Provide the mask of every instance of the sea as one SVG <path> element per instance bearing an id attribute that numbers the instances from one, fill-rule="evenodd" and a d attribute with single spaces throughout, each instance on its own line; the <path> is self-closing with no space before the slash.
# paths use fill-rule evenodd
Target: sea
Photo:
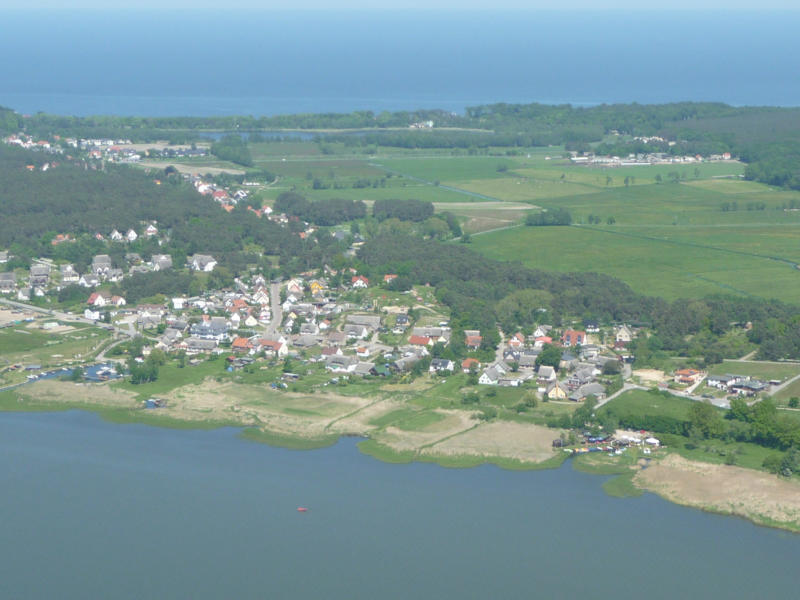
<path id="1" fill-rule="evenodd" d="M 576 472 L 568 462 L 558 470 L 519 472 L 488 466 L 458 470 L 427 464 L 389 465 L 360 453 L 352 437 L 322 450 L 291 451 L 240 439 L 236 430 L 191 431 L 106 423 L 92 413 L 72 411 L 57 413 L 0 413 L 0 513 L 3 517 L 0 551 L 0 597 L 12 599 L 273 598 L 349 600 L 363 598 L 398 599 L 579 598 L 652 600 L 682 598 L 791 598 L 796 594 L 800 536 L 671 504 L 653 495 L 623 499 L 608 497 L 601 488 L 604 477 Z"/>
<path id="2" fill-rule="evenodd" d="M 719 101 L 737 105 L 800 106 L 800 82 L 795 64 L 800 53 L 800 12 L 734 11 L 515 11 L 274 11 L 259 9 L 223 12 L 200 8 L 174 11 L 107 10 L 3 10 L 0 29 L 0 104 L 26 114 L 41 112 L 82 116 L 100 114 L 153 116 L 268 115 L 292 113 L 406 110 L 435 107 L 463 114 L 465 107 L 491 103 L 569 103 L 578 106 L 625 102 Z"/>

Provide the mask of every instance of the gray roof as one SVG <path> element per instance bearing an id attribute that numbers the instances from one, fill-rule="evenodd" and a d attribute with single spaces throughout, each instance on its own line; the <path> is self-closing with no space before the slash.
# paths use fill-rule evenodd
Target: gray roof
<path id="1" fill-rule="evenodd" d="M 370 327 L 374 329 L 380 327 L 381 319 L 379 315 L 348 315 L 346 319 L 346 323 Z"/>

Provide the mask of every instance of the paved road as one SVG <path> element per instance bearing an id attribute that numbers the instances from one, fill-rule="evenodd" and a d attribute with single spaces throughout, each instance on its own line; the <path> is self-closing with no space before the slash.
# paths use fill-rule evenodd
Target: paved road
<path id="1" fill-rule="evenodd" d="M 32 305 L 6 299 L 0 298 L 0 304 L 4 304 L 11 307 L 47 315 L 51 316 L 63 321 L 84 323 L 101 327 L 129 337 L 134 337 L 136 332 L 129 323 L 128 329 L 122 329 L 110 324 L 99 323 L 93 320 L 76 315 L 56 310 L 39 307 Z"/>
<path id="2" fill-rule="evenodd" d="M 265 331 L 265 339 L 276 340 L 279 336 L 279 329 L 282 322 L 282 312 L 280 294 L 280 283 L 270 283 L 270 296 L 271 320 Z"/>

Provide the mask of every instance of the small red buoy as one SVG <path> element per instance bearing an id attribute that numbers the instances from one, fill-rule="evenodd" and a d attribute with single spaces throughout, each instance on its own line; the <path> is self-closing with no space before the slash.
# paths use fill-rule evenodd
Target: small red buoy
<path id="1" fill-rule="evenodd" d="M 298 512 L 302 512 L 303 513 L 308 512 L 308 509 L 304 507 L 298 507 L 297 510 Z"/>

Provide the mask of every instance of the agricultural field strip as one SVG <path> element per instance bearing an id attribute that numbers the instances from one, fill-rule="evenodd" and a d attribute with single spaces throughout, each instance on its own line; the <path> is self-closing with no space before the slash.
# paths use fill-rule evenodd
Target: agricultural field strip
<path id="1" fill-rule="evenodd" d="M 726 248 L 701 244 L 693 242 L 673 240 L 628 232 L 614 231 L 608 229 L 579 224 L 573 224 L 573 227 L 577 227 L 601 232 L 613 235 L 618 235 L 682 246 L 693 247 L 739 255 L 765 259 L 784 263 L 796 268 L 798 268 L 798 263 L 784 257 L 761 254 Z"/>

